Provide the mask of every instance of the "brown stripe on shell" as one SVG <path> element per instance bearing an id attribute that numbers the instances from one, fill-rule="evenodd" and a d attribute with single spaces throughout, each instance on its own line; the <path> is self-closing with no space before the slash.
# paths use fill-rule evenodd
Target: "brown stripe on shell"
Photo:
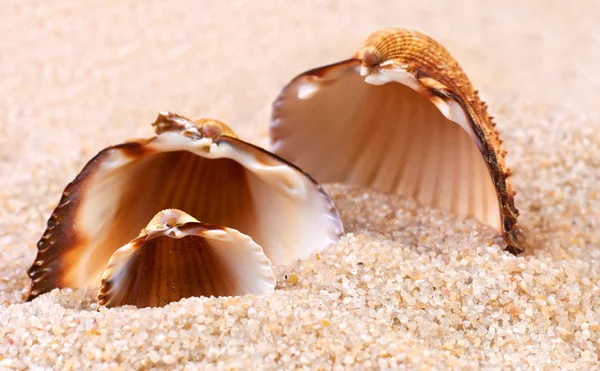
<path id="1" fill-rule="evenodd" d="M 151 141 L 145 139 L 138 142 L 128 142 L 118 145 L 105 148 L 87 163 L 75 179 L 66 186 L 58 204 L 48 220 L 46 229 L 37 244 L 38 251 L 35 259 L 27 273 L 31 280 L 31 284 L 27 301 L 31 301 L 36 297 L 55 288 L 67 288 L 62 280 L 65 264 L 59 257 L 66 254 L 77 245 L 85 242 L 76 230 L 76 224 L 74 218 L 81 203 L 78 195 L 84 192 L 88 181 L 100 164 L 112 155 L 116 151 L 131 157 L 141 156 L 149 151 L 144 145 Z"/>

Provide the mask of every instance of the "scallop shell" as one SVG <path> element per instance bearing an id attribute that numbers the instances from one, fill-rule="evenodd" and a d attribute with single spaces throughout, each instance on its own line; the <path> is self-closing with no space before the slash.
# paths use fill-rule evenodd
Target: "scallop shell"
<path id="1" fill-rule="evenodd" d="M 47 229 L 38 243 L 38 254 L 29 272 L 32 282 L 29 300 L 54 288 L 99 286 L 103 270 L 114 252 L 132 239 L 157 212 L 169 208 L 179 209 L 207 223 L 233 228 L 249 236 L 260 245 L 273 264 L 286 264 L 296 259 L 303 259 L 337 241 L 343 232 L 341 219 L 331 200 L 314 180 L 295 166 L 260 148 L 238 139 L 224 123 L 207 119 L 194 122 L 172 113 L 160 113 L 154 125 L 157 135 L 151 138 L 135 140 L 106 148 L 88 162 L 78 176 L 65 189 L 61 200 L 49 219 Z"/>
<path id="2" fill-rule="evenodd" d="M 234 229 L 202 223 L 180 210 L 168 209 L 158 213 L 142 231 L 139 236 L 113 253 L 103 274 L 98 301 L 100 306 L 112 307 L 124 305 L 134 305 L 139 308 L 144 307 L 160 307 L 181 299 L 196 296 L 235 296 L 248 294 L 259 295 L 273 292 L 276 284 L 269 259 L 264 254 L 262 248 L 249 237 Z"/>
<path id="3" fill-rule="evenodd" d="M 270 131 L 272 151 L 309 172 L 318 182 L 343 182 L 407 196 L 426 204 L 446 209 L 457 215 L 474 217 L 494 227 L 503 235 L 507 250 L 516 255 L 523 250 L 517 246 L 517 210 L 514 205 L 514 194 L 509 181 L 510 172 L 504 164 L 505 151 L 501 150 L 501 141 L 485 105 L 458 64 L 444 47 L 420 32 L 402 29 L 385 29 L 372 34 L 353 58 L 305 72 L 292 80 L 283 90 L 274 103 Z"/>

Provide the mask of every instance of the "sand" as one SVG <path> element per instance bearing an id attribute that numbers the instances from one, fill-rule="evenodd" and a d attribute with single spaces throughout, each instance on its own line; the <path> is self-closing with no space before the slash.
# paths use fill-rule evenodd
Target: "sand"
<path id="1" fill-rule="evenodd" d="M 0 5 L 0 293 L 0 368 L 33 369 L 263 369 L 450 369 L 590 369 L 600 367 L 600 227 L 600 118 L 594 113 L 600 101 L 599 2 L 480 2 L 475 0 L 434 2 L 384 1 L 209 2 L 57 1 L 7 1 Z M 25 304 L 29 281 L 25 271 L 34 260 L 36 243 L 61 192 L 86 161 L 104 147 L 131 137 L 148 136 L 157 111 L 170 110 L 192 118 L 211 116 L 229 123 L 243 138 L 265 146 L 270 105 L 283 84 L 299 72 L 349 56 L 368 33 L 386 26 L 414 27 L 436 38 L 457 58 L 488 103 L 506 144 L 527 252 L 517 258 L 502 251 L 502 240 L 489 228 L 473 220 L 462 220 L 404 198 L 341 185 L 325 185 L 342 215 L 348 234 L 324 252 L 286 267 L 274 267 L 278 283 L 276 292 L 266 297 L 189 298 L 160 309 L 120 308 L 96 312 L 95 289 L 54 291 Z"/>

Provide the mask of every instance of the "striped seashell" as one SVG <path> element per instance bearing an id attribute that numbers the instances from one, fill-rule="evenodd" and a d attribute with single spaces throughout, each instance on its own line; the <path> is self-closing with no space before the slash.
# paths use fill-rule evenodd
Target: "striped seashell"
<path id="1" fill-rule="evenodd" d="M 142 231 L 139 236 L 113 253 L 102 276 L 101 288 L 98 297 L 98 306 L 113 307 L 127 305 L 133 305 L 139 308 L 146 307 L 161 307 L 184 298 L 206 296 L 237 296 L 249 294 L 258 295 L 273 293 L 276 283 L 269 260 L 265 255 L 262 248 L 249 237 L 231 228 L 202 223 L 182 211 L 174 209 L 167 209 L 158 213 Z"/>
<path id="2" fill-rule="evenodd" d="M 424 204 L 442 208 L 462 217 L 473 217 L 495 228 L 503 235 L 507 250 L 516 255 L 522 251 L 517 242 L 518 230 L 517 223 L 518 211 L 514 205 L 514 192 L 508 179 L 511 173 L 504 162 L 506 152 L 502 150 L 499 135 L 485 105 L 459 65 L 444 47 L 431 38 L 417 31 L 393 28 L 379 31 L 368 37 L 363 46 L 352 58 L 302 73 L 286 85 L 274 103 L 270 127 L 271 151 L 305 170 L 321 183 L 334 182 L 348 183 L 413 198 Z"/>
<path id="3" fill-rule="evenodd" d="M 133 239 L 152 217 L 161 210 L 173 208 L 186 212 L 205 223 L 231 228 L 249 236 L 260 245 L 273 264 L 284 265 L 296 259 L 303 259 L 337 241 L 344 231 L 339 214 L 330 198 L 314 180 L 295 166 L 261 148 L 238 139 L 228 126 L 211 118 L 193 122 L 181 116 L 167 112 L 159 115 L 154 125 L 157 135 L 146 139 L 137 139 L 104 149 L 85 165 L 77 177 L 66 187 L 59 203 L 48 221 L 47 229 L 38 243 L 38 254 L 28 273 L 32 280 L 29 300 L 55 288 L 99 287 L 104 269 L 113 253 Z"/>

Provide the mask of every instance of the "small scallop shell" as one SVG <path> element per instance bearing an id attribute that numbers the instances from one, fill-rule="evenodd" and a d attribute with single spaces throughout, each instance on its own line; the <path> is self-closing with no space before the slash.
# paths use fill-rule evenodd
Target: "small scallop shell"
<path id="1" fill-rule="evenodd" d="M 139 236 L 113 253 L 102 276 L 102 282 L 98 300 L 100 306 L 112 307 L 124 305 L 134 305 L 139 308 L 144 307 L 160 307 L 181 299 L 196 296 L 234 296 L 250 294 L 257 295 L 271 293 L 275 290 L 276 281 L 272 272 L 271 263 L 262 250 L 251 238 L 234 229 L 202 223 L 180 210 L 168 209 L 157 214 Z"/>
<path id="2" fill-rule="evenodd" d="M 169 208 L 182 210 L 204 222 L 236 229 L 249 236 L 261 246 L 273 264 L 287 264 L 296 259 L 303 259 L 337 241 L 343 232 L 341 219 L 331 200 L 317 183 L 301 170 L 269 152 L 238 139 L 226 125 L 214 120 L 202 120 L 195 122 L 171 113 L 161 113 L 154 124 L 157 135 L 151 138 L 135 140 L 106 148 L 88 162 L 78 176 L 65 189 L 61 200 L 48 221 L 48 228 L 38 243 L 38 254 L 29 272 L 32 282 L 29 300 L 54 288 L 99 286 L 103 270 L 114 251 L 131 241 L 157 212 Z"/>
<path id="3" fill-rule="evenodd" d="M 494 227 L 503 234 L 507 250 L 515 254 L 523 250 L 517 246 L 517 210 L 514 206 L 514 193 L 508 179 L 510 172 L 504 164 L 505 151 L 501 150 L 501 141 L 486 107 L 457 62 L 440 44 L 419 32 L 402 29 L 385 29 L 371 35 L 354 58 L 308 71 L 294 78 L 283 90 L 274 103 L 270 130 L 272 151 L 309 172 L 318 182 L 344 182 L 414 198 L 422 203 L 446 209 L 460 216 L 471 216 Z"/>

